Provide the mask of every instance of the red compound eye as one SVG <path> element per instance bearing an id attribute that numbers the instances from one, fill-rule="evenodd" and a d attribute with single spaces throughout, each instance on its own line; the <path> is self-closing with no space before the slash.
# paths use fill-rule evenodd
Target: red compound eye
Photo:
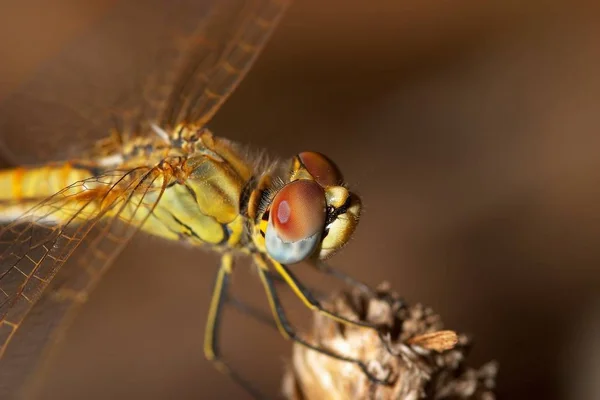
<path id="1" fill-rule="evenodd" d="M 308 180 L 298 180 L 284 186 L 275 197 L 272 203 L 270 217 L 280 239 L 285 242 L 296 242 L 309 237 L 322 230 L 325 222 L 326 210 L 326 205 L 324 193 L 322 187 L 314 181 Z"/>
<path id="2" fill-rule="evenodd" d="M 340 185 L 342 182 L 342 176 L 336 165 L 323 154 L 315 152 L 301 152 L 298 156 L 302 163 L 313 177 L 321 186 L 327 186 Z"/>

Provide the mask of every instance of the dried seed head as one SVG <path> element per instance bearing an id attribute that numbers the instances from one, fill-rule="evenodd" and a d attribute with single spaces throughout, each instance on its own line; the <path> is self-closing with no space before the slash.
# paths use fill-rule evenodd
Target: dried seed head
<path id="1" fill-rule="evenodd" d="M 470 343 L 467 337 L 443 328 L 440 317 L 431 310 L 419 304 L 407 307 L 386 284 L 379 286 L 376 297 L 357 291 L 350 293 L 339 293 L 328 300 L 324 305 L 336 313 L 348 318 L 382 325 L 388 331 L 393 355 L 388 350 L 374 330 L 341 324 L 319 314 L 314 315 L 312 331 L 307 336 L 311 343 L 334 351 L 345 356 L 359 359 L 367 364 L 370 372 L 378 378 L 389 377 L 391 384 L 387 386 L 372 383 L 360 368 L 353 364 L 337 360 L 299 345 L 294 346 L 292 359 L 284 378 L 283 392 L 289 400 L 357 399 L 404 400 L 424 398 L 440 399 L 452 398 L 493 400 L 497 366 L 494 362 L 486 364 L 478 370 L 467 367 L 464 360 Z"/>

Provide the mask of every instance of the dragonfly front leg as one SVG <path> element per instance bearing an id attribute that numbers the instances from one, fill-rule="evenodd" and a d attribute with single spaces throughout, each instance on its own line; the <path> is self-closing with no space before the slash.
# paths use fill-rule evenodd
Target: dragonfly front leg
<path id="1" fill-rule="evenodd" d="M 391 340 L 389 333 L 389 329 L 385 329 L 381 326 L 366 322 L 349 319 L 325 309 L 317 299 L 313 295 L 298 279 L 289 269 L 288 267 L 274 260 L 269 259 L 275 270 L 283 279 L 301 301 L 310 309 L 336 321 L 352 326 L 356 326 L 374 330 L 378 335 L 386 350 L 391 354 L 395 355 L 398 353 L 392 349 Z M 359 282 L 352 278 L 338 271 L 334 270 L 330 267 L 326 267 L 330 270 L 323 271 L 338 277 L 343 277 L 354 282 Z M 265 265 L 265 270 L 268 270 L 266 263 L 259 255 L 255 257 L 257 264 L 261 263 Z M 368 292 L 373 293 L 371 288 L 362 283 Z"/>
<path id="2" fill-rule="evenodd" d="M 362 282 L 342 271 L 332 267 L 322 261 L 318 260 L 313 265 L 318 271 L 331 276 L 339 280 L 350 287 L 359 289 L 362 292 L 374 298 L 381 297 L 379 293 L 366 284 Z M 392 307 L 400 308 L 404 302 L 404 301 L 400 299 L 392 298 L 388 292 L 382 297 Z"/>
<path id="3" fill-rule="evenodd" d="M 231 306 L 241 313 L 246 315 L 260 323 L 278 332 L 278 328 L 271 313 L 267 313 L 232 296 L 228 296 L 226 304 Z M 275 285 L 285 285 L 286 288 L 289 288 L 285 280 L 278 274 L 274 274 L 269 271 L 265 271 L 269 276 Z M 324 298 L 326 294 L 311 287 L 311 292 L 315 294 L 317 297 Z"/>
<path id="4" fill-rule="evenodd" d="M 305 340 L 299 335 L 296 332 L 287 319 L 285 312 L 275 288 L 275 284 L 268 270 L 268 266 L 260 255 L 255 255 L 255 261 L 258 267 L 258 271 L 266 293 L 277 326 L 284 337 L 310 349 L 314 350 L 338 360 L 355 364 L 361 369 L 370 380 L 376 383 L 386 385 L 390 384 L 388 377 L 381 379 L 373 375 L 363 361 L 355 358 L 347 357 L 325 348 L 314 345 Z M 337 319 L 346 319 L 330 312 L 328 315 Z M 295 292 L 296 290 L 295 286 L 290 285 Z M 281 276 L 289 283 L 285 276 Z M 312 301 L 317 302 L 316 300 L 311 297 Z"/>
<path id="5" fill-rule="evenodd" d="M 317 270 L 321 272 L 331 276 L 339 280 L 350 287 L 357 288 L 361 291 L 370 295 L 372 295 L 376 292 L 366 284 L 341 271 L 334 268 L 330 266 L 323 261 L 317 260 L 313 265 Z"/>
<path id="6" fill-rule="evenodd" d="M 222 256 L 220 265 L 215 282 L 206 325 L 204 343 L 204 349 L 205 357 L 214 364 L 217 370 L 224 374 L 229 376 L 252 396 L 257 399 L 261 399 L 265 397 L 249 383 L 235 372 L 229 366 L 221 357 L 218 344 L 218 338 L 222 314 L 228 295 L 228 289 L 230 277 L 233 271 L 234 264 L 232 253 L 227 253 Z"/>

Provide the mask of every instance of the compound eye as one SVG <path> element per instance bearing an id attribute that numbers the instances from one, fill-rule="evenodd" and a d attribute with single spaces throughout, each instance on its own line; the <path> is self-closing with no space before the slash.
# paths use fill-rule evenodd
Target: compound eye
<path id="1" fill-rule="evenodd" d="M 303 152 L 298 155 L 298 157 L 307 170 L 321 186 L 329 186 L 340 185 L 342 182 L 342 176 L 336 165 L 323 154 L 316 152 Z"/>
<path id="2" fill-rule="evenodd" d="M 289 264 L 299 262 L 310 256 L 319 244 L 324 228 L 326 213 L 326 203 L 323 188 L 312 180 L 298 180 L 285 185 L 274 198 L 270 208 L 268 224 L 265 235 L 265 242 L 267 251 L 272 258 L 279 262 Z"/>

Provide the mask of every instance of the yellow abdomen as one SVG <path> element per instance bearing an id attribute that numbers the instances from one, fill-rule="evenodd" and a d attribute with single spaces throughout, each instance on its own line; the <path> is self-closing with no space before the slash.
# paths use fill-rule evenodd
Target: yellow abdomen
<path id="1" fill-rule="evenodd" d="M 41 167 L 21 167 L 0 171 L 0 222 L 12 221 L 43 200 L 53 195 L 73 183 L 88 178 L 93 174 L 87 168 L 75 168 L 70 162 L 61 164 L 52 164 Z"/>

